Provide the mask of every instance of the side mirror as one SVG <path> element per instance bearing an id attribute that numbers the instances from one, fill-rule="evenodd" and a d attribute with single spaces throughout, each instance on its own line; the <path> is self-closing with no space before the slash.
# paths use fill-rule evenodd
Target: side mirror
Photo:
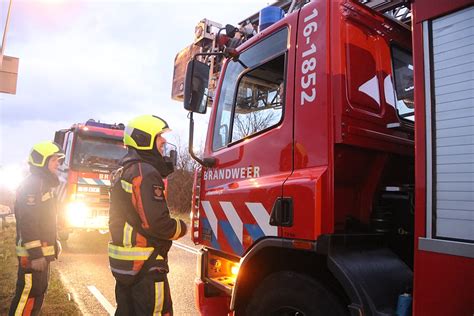
<path id="1" fill-rule="evenodd" d="M 184 108 L 189 111 L 198 113 L 202 114 L 206 113 L 207 105 L 207 97 L 206 93 L 208 90 L 209 79 L 209 75 L 210 67 L 206 64 L 193 59 L 194 60 L 189 61 L 187 66 L 186 73 L 184 89 Z"/>
<path id="2" fill-rule="evenodd" d="M 63 148 L 65 136 L 65 134 L 69 131 L 65 129 L 62 130 L 56 131 L 55 134 L 54 138 L 54 142 L 61 146 L 61 148 Z"/>

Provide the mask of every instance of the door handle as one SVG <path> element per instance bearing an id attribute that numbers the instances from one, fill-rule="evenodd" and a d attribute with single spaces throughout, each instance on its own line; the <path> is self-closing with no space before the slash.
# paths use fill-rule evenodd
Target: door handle
<path id="1" fill-rule="evenodd" d="M 289 227 L 293 226 L 293 203 L 292 198 L 288 197 L 280 197 L 275 200 L 270 217 L 270 225 L 274 226 L 278 226 Z"/>

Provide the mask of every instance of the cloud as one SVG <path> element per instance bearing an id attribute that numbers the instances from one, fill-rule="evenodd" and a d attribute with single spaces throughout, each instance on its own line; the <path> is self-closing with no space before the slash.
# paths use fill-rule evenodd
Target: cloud
<path id="1" fill-rule="evenodd" d="M 14 2 L 5 54 L 20 58 L 17 95 L 0 95 L 0 164 L 25 159 L 30 148 L 37 140 L 52 139 L 55 130 L 68 127 L 72 124 L 92 118 L 107 122 L 125 122 L 135 116 L 146 113 L 153 113 L 166 119 L 180 138 L 187 142 L 188 122 L 181 103 L 170 100 L 174 58 L 177 52 L 192 42 L 195 25 L 204 17 L 224 24 L 235 23 L 252 14 L 265 5 L 265 1 L 235 0 L 223 2 L 215 1 L 112 1 L 19 0 Z M 202 140 L 208 119 L 196 116 L 198 131 L 195 135 Z"/>
<path id="2" fill-rule="evenodd" d="M 8 163 L 23 163 L 27 161 L 29 153 L 33 145 L 41 141 L 50 140 L 54 140 L 54 131 L 67 127 L 71 125 L 71 123 L 67 121 L 33 120 L 20 120 L 13 122 L 2 122 L 2 127 L 0 130 L 0 165 Z"/>

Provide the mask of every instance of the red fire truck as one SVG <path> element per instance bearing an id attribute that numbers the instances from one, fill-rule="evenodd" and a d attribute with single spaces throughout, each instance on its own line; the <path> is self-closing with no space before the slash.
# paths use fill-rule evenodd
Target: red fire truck
<path id="1" fill-rule="evenodd" d="M 60 239 L 67 240 L 70 232 L 74 230 L 98 230 L 104 233 L 108 228 L 109 191 L 110 183 L 110 172 L 118 167 L 118 161 L 125 155 L 127 151 L 123 144 L 124 124 L 109 124 L 89 120 L 84 123 L 74 124 L 71 128 L 57 131 L 55 135 L 55 142 L 61 144 L 66 155 L 64 163 L 60 167 L 59 206 L 59 215 Z"/>
<path id="2" fill-rule="evenodd" d="M 252 27 L 260 20 L 258 14 L 246 19 L 237 27 L 220 25 L 204 20 L 197 26 L 195 43 L 176 57 L 173 98 L 184 99 L 184 106 L 190 113 L 190 153 L 203 167 L 196 172 L 192 204 L 192 240 L 203 247 L 198 258 L 198 277 L 196 281 L 196 303 L 202 315 L 409 315 L 413 297 L 413 315 L 472 315 L 474 311 L 474 135 L 474 60 L 474 8 L 470 0 L 416 0 L 412 5 L 406 1 L 317 0 L 313 1 L 278 1 L 272 14 L 282 17 L 270 26 L 259 24 L 257 33 Z M 212 106 L 203 159 L 192 153 L 193 113 L 205 113 L 209 102 Z M 190 57 L 185 76 L 179 77 L 180 63 Z M 260 13 L 261 22 L 267 22 L 267 10 Z"/>

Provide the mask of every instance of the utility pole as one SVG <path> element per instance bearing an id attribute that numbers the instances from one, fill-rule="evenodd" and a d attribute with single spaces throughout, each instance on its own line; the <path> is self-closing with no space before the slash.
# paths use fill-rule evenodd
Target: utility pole
<path id="1" fill-rule="evenodd" d="M 4 55 L 5 48 L 6 44 L 6 40 L 9 24 L 11 10 L 12 4 L 12 0 L 9 0 L 9 4 L 4 29 L 2 40 L 2 44 L 0 50 L 0 93 L 16 94 L 16 90 L 18 75 L 18 71 L 19 59 L 15 57 L 12 57 Z"/>

